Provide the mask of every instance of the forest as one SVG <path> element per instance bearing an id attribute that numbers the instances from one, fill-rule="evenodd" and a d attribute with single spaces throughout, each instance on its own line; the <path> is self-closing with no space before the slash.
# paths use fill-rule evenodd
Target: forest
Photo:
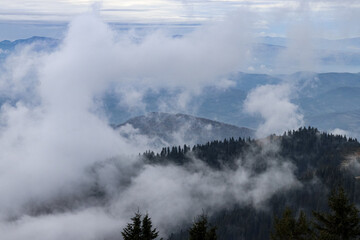
<path id="1" fill-rule="evenodd" d="M 250 157 L 253 174 L 260 174 L 270 167 L 274 160 L 281 162 L 290 162 L 294 167 L 294 173 L 301 186 L 277 193 L 260 206 L 238 204 L 219 211 L 212 209 L 213 214 L 209 218 L 210 226 L 216 226 L 217 239 L 244 239 L 249 240 L 270 239 L 270 234 L 273 230 L 275 221 L 279 221 L 279 217 L 286 213 L 286 209 L 291 209 L 293 214 L 300 217 L 300 213 L 310 217 L 316 212 L 327 212 L 331 209 L 327 203 L 332 190 L 341 187 L 351 203 L 360 204 L 360 167 L 359 163 L 360 149 L 360 144 L 356 139 L 338 135 L 329 134 L 312 127 L 303 127 L 296 130 L 289 131 L 280 136 L 272 135 L 265 139 L 256 140 L 252 139 L 237 139 L 233 138 L 209 142 L 203 145 L 170 147 L 164 148 L 158 153 L 149 150 L 141 155 L 149 164 L 162 165 L 174 164 L 181 166 L 185 166 L 195 159 L 200 161 L 217 171 L 234 170 L 249 163 Z M 193 222 L 189 218 L 189 223 L 171 234 L 168 239 L 176 240 L 189 239 L 189 228 Z M 202 210 L 206 212 L 207 208 Z"/>

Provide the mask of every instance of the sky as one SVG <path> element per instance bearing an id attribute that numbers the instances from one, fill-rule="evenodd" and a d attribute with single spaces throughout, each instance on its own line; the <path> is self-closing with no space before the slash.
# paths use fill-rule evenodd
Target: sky
<path id="1" fill-rule="evenodd" d="M 96 1 L 86 0 L 55 0 L 51 1 L 43 0 L 2 0 L 0 10 L 0 40 L 6 39 L 11 40 L 30 37 L 36 35 L 61 38 L 67 28 L 67 23 L 80 14 L 96 9 L 104 21 L 122 28 L 138 24 L 155 26 L 166 25 L 176 29 L 180 34 L 188 29 L 208 21 L 214 21 L 221 20 L 227 15 L 240 9 L 254 13 L 258 19 L 257 24 L 259 34 L 271 36 L 285 36 L 290 25 L 306 19 L 316 28 L 326 30 L 325 37 L 330 38 L 355 37 L 359 35 L 360 29 L 355 25 L 353 20 L 359 18 L 360 2 L 353 0 L 306 0 L 302 1 L 284 0 L 123 0 L 119 1 L 111 0 Z"/>

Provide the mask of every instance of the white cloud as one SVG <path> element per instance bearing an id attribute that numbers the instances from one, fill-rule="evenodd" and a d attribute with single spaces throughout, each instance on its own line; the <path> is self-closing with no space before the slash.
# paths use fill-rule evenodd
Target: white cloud
<path id="1" fill-rule="evenodd" d="M 34 52 L 31 47 L 20 49 L 8 58 L 3 69 L 1 91 L 18 102 L 3 104 L 0 114 L 0 193 L 0 231 L 6 232 L 5 239 L 18 240 L 31 238 L 42 239 L 87 239 L 119 233 L 116 228 L 120 229 L 138 207 L 150 213 L 154 220 L 164 231 L 171 227 L 169 219 L 178 216 L 172 223 L 176 224 L 197 214 L 196 209 L 221 207 L 226 203 L 250 203 L 256 206 L 260 205 L 275 193 L 298 185 L 293 173 L 294 167 L 285 160 L 273 159 L 267 162 L 268 170 L 258 175 L 253 174 L 251 166 L 240 161 L 238 170 L 215 171 L 196 161 L 186 168 L 174 166 L 145 166 L 137 157 L 129 157 L 145 150 L 151 140 L 140 135 L 128 125 L 119 130 L 132 137 L 125 139 L 108 125 L 103 116 L 99 116 L 94 101 L 110 88 L 119 87 L 125 91 L 132 90 L 124 94 L 123 101 L 133 107 L 141 106 L 138 102 L 145 91 L 165 89 L 179 92 L 180 97 L 174 109 L 187 107 L 188 99 L 197 94 L 206 86 L 215 86 L 225 88 L 234 84 L 225 78 L 230 73 L 246 68 L 249 55 L 247 50 L 252 38 L 248 26 L 252 24 L 252 18 L 243 12 L 219 23 L 205 26 L 181 38 L 172 38 L 156 31 L 135 44 L 130 36 L 118 36 L 105 24 L 96 17 L 90 14 L 76 18 L 69 26 L 69 30 L 59 47 L 52 52 Z M 95 182 L 105 189 L 110 198 L 107 205 L 97 208 L 82 195 Z M 35 211 L 43 206 L 63 205 L 69 202 L 71 207 L 43 215 Z M 285 106 L 288 95 L 284 94 L 282 99 L 274 98 Z M 179 132 L 174 134 L 177 139 L 184 137 Z M 251 161 L 251 154 L 241 161 Z"/>
<path id="2" fill-rule="evenodd" d="M 234 204 L 250 204 L 256 207 L 260 207 L 270 197 L 277 192 L 300 186 L 293 174 L 294 167 L 286 161 L 282 162 L 274 159 L 269 159 L 268 163 L 268 170 L 260 174 L 253 174 L 250 163 L 254 160 L 250 153 L 237 170 L 214 171 L 201 163 L 196 161 L 185 169 L 170 165 L 161 167 L 157 166 L 146 166 L 134 180 L 130 188 L 126 189 L 119 197 L 115 204 L 114 210 L 121 212 L 126 212 L 130 209 L 134 210 L 140 207 L 149 211 L 160 228 L 165 232 L 177 226 L 179 223 L 188 221 L 189 217 L 200 213 L 201 209 L 209 211 L 209 213 Z M 178 217 L 174 222 L 174 216 Z M 287 179 L 286 183 L 283 179 Z"/>
<path id="3" fill-rule="evenodd" d="M 262 117 L 264 122 L 258 126 L 257 133 L 256 133 L 258 137 L 265 137 L 271 134 L 281 134 L 286 131 L 291 129 L 295 129 L 303 125 L 303 117 L 298 108 L 295 104 L 291 103 L 291 96 L 293 92 L 291 85 L 283 83 L 285 84 L 273 85 L 263 85 L 256 88 L 249 93 L 244 103 L 244 111 L 252 115 L 258 115 Z"/>
<path id="4" fill-rule="evenodd" d="M 0 223 L 0 231 L 2 234 L 2 238 L 8 240 L 16 240 L 29 239 L 29 238 L 41 240 L 83 239 L 94 240 L 101 239 L 105 237 L 118 236 L 121 230 L 118 226 L 124 226 L 125 224 L 122 220 L 116 219 L 102 209 L 100 208 L 88 208 L 88 209 L 75 212 L 71 212 L 58 214 L 39 216 L 36 217 L 24 216 L 16 222 L 4 222 Z"/>
<path id="5" fill-rule="evenodd" d="M 120 89 L 121 103 L 133 108 L 145 108 L 141 102 L 143 93 L 147 90 L 166 89 L 172 91 L 180 91 L 177 101 L 165 104 L 164 108 L 173 110 L 186 108 L 191 97 L 199 93 L 206 86 L 228 87 L 235 83 L 223 79 L 230 73 L 248 69 L 248 61 L 251 57 L 248 50 L 252 41 L 252 29 L 256 18 L 244 12 L 240 12 L 222 22 L 204 26 L 180 38 L 170 38 L 160 31 L 153 32 L 135 44 L 129 35 L 118 35 L 96 17 L 89 14 L 77 18 L 70 24 L 68 33 L 59 48 L 51 53 L 34 53 L 30 47 L 18 51 L 7 59 L 1 77 L 0 91 L 13 98 L 21 96 L 16 105 L 4 104 L 1 110 L 0 129 L 0 207 L 0 228 L 6 232 L 6 239 L 23 239 L 40 234 L 45 239 L 88 239 L 113 232 L 127 221 L 137 207 L 149 212 L 164 231 L 174 215 L 178 217 L 176 224 L 197 214 L 196 209 L 217 207 L 234 203 L 250 203 L 256 206 L 260 205 L 275 193 L 298 185 L 293 173 L 294 167 L 283 159 L 270 159 L 267 171 L 259 175 L 252 174 L 251 163 L 241 164 L 236 171 L 228 170 L 224 172 L 214 171 L 196 161 L 188 169 L 172 166 L 145 166 L 136 158 L 123 156 L 143 151 L 151 140 L 140 135 L 129 125 L 119 130 L 132 137 L 125 139 L 106 124 L 106 119 L 96 114 L 97 110 L 94 101 L 110 87 L 116 86 Z M 291 102 L 294 92 L 292 85 L 284 83 L 277 85 L 268 85 L 257 87 L 247 97 L 244 107 L 248 113 L 261 116 L 264 120 L 257 132 L 259 137 L 296 128 L 303 124 L 303 118 L 297 106 Z M 110 205 L 100 209 L 86 206 L 79 210 L 32 217 L 26 216 L 28 207 L 34 204 L 52 203 L 54 199 L 78 196 L 79 190 L 92 183 L 93 178 L 85 173 L 89 166 L 116 158 L 119 166 L 107 166 L 98 173 L 99 181 L 111 196 Z M 297 60 L 295 69 L 307 69 L 312 67 L 311 44 L 301 45 L 307 38 L 302 36 L 306 31 L 294 32 L 295 40 L 293 47 L 285 55 L 283 64 L 290 60 Z M 70 5 L 64 1 L 59 9 L 59 19 L 68 19 L 63 13 Z M 87 1 L 78 2 L 75 11 L 89 7 Z M 7 1 L 11 9 L 17 9 L 22 1 Z M 26 10 L 34 13 L 39 12 L 40 6 L 34 5 Z M 42 11 L 47 11 L 47 3 L 39 1 Z M 161 8 L 160 13 L 166 15 L 174 10 Z M 298 55 L 291 51 L 300 49 L 304 55 L 297 59 Z M 180 7 L 179 3 L 168 3 L 167 8 Z M 5 220 L 15 216 L 15 221 L 10 223 Z M 55 11 L 58 5 L 54 1 L 52 7 Z M 136 2 L 151 7 L 148 2 Z M 251 161 L 253 156 L 249 155 L 245 161 Z M 68 230 L 64 237 L 63 227 Z M 184 138 L 179 131 L 178 138 Z M 98 220 L 102 224 L 94 226 Z M 103 6 L 112 6 L 105 2 Z M 170 211 L 159 211 L 165 208 Z"/>
<path id="6" fill-rule="evenodd" d="M 349 137 L 351 135 L 350 132 L 339 128 L 334 128 L 336 129 L 330 130 L 330 134 L 331 133 L 335 135 L 340 135 Z"/>

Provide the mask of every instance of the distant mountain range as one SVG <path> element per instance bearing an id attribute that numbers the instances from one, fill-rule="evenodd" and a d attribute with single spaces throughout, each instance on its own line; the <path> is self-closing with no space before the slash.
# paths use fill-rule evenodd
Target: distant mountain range
<path id="1" fill-rule="evenodd" d="M 277 76 L 273 76 L 262 74 L 250 74 L 240 73 L 230 78 L 236 85 L 226 89 L 219 89 L 212 87 L 205 88 L 201 94 L 195 97 L 190 101 L 189 106 L 195 107 L 189 111 L 194 112 L 198 116 L 238 126 L 243 126 L 248 128 L 255 129 L 264 120 L 259 116 L 251 116 L 245 113 L 243 109 L 243 104 L 246 97 L 250 91 L 258 86 L 268 84 L 279 84 L 285 81 L 295 81 L 297 88 L 301 88 L 290 100 L 299 107 L 300 112 L 304 115 L 305 125 L 317 126 L 319 129 L 329 131 L 338 128 L 348 131 L 353 137 L 360 137 L 360 122 L 359 118 L 360 110 L 360 74 L 346 73 L 298 73 L 291 75 Z M 118 105 L 119 99 L 116 94 L 109 92 L 104 98 L 104 104 L 108 115 L 112 123 L 124 122 L 131 118 L 141 114 L 141 112 L 130 111 L 125 107 Z M 155 93 L 151 91 L 147 92 L 143 98 L 146 107 L 145 112 L 157 112 L 161 111 L 158 102 L 171 102 L 173 97 L 165 90 Z"/>
<path id="2" fill-rule="evenodd" d="M 311 41 L 314 52 L 314 56 L 320 64 L 320 71 L 324 72 L 333 71 L 330 69 L 336 69 L 336 71 L 354 71 L 360 63 L 360 38 L 350 38 L 331 40 L 318 38 L 320 39 L 312 39 Z M 291 39 L 280 37 L 268 37 L 260 37 L 255 40 L 252 52 L 254 61 L 253 64 L 257 71 L 260 71 L 270 73 L 272 68 L 276 67 L 277 62 L 276 60 L 291 44 Z M 36 44 L 35 49 L 38 50 L 50 50 L 55 48 L 61 41 L 57 39 L 37 36 L 25 39 L 20 39 L 13 41 L 5 40 L 0 42 L 0 59 L 5 57 L 19 46 L 23 46 L 29 44 Z M 174 35 L 173 38 L 181 38 L 183 35 Z M 140 39 L 134 39 L 134 41 L 140 42 Z"/>
<path id="3" fill-rule="evenodd" d="M 5 40 L 0 42 L 0 48 L 4 50 L 6 49 L 9 50 L 14 49 L 17 45 L 28 44 L 32 44 L 32 43 L 41 41 L 42 42 L 52 42 L 54 45 L 59 43 L 59 40 L 57 39 L 50 38 L 37 36 L 33 36 L 33 37 L 25 39 L 20 39 L 13 41 Z"/>
<path id="4" fill-rule="evenodd" d="M 226 208 L 210 209 L 216 213 L 211 216 L 210 221 L 217 228 L 218 240 L 242 239 L 251 240 L 269 240 L 274 221 L 274 216 L 281 216 L 286 207 L 291 208 L 295 214 L 299 209 L 305 212 L 308 218 L 312 218 L 312 211 L 329 211 L 327 206 L 329 192 L 337 187 L 342 186 L 345 190 L 349 199 L 357 205 L 360 203 L 359 173 L 359 156 L 360 144 L 355 140 L 320 132 L 316 129 L 309 127 L 291 131 L 282 136 L 268 137 L 268 142 L 279 146 L 279 152 L 270 152 L 265 148 L 269 148 L 269 144 L 261 144 L 262 140 L 226 142 L 213 142 L 207 145 L 194 147 L 190 154 L 185 154 L 175 148 L 159 153 L 145 153 L 144 156 L 153 164 L 174 164 L 186 166 L 191 160 L 192 155 L 203 161 L 211 167 L 222 171 L 224 168 L 228 175 L 232 173 L 228 171 L 230 165 L 231 171 L 246 168 L 247 164 L 235 165 L 242 161 L 245 162 L 251 151 L 251 166 L 254 168 L 250 177 L 261 176 L 270 166 L 274 166 L 273 157 L 283 163 L 290 162 L 294 168 L 294 175 L 299 184 L 295 187 L 272 192 L 274 195 L 256 209 L 250 204 L 243 204 L 239 202 L 233 206 L 227 204 Z M 184 240 L 189 239 L 188 231 L 184 231 L 184 227 L 179 228 L 168 240 Z M 261 182 L 261 193 L 267 192 L 270 186 L 279 186 L 275 179 L 268 178 Z M 282 176 L 280 179 L 289 187 L 290 181 Z M 272 177 L 282 173 L 283 169 L 275 174 L 270 174 Z M 235 187 L 231 183 L 226 187 L 231 188 Z M 244 187 L 251 189 L 252 185 Z M 243 160 L 240 156 L 247 156 Z"/>
<path id="5" fill-rule="evenodd" d="M 27 45 L 34 44 L 34 47 L 33 45 L 35 51 L 49 51 L 57 47 L 60 42 L 60 40 L 51 38 L 35 36 L 33 36 L 33 37 L 25 39 L 20 39 L 13 41 L 5 40 L 0 42 L 0 59 L 4 59 L 5 58 L 19 47 L 25 46 Z"/>
<path id="6" fill-rule="evenodd" d="M 319 69 L 316 71 L 327 72 L 331 71 L 342 72 L 357 72 L 359 68 L 358 67 L 360 63 L 360 38 L 348 38 L 344 39 L 333 40 L 323 39 L 309 39 L 310 43 L 310 46 L 304 46 L 304 51 L 312 51 L 308 56 L 308 61 L 312 61 L 315 69 Z M 254 59 L 252 63 L 253 67 L 259 72 L 260 71 L 270 74 L 273 69 L 277 69 L 283 72 L 287 71 L 294 72 L 293 68 L 297 70 L 297 65 L 288 62 L 288 58 L 293 52 L 286 52 L 290 47 L 294 48 L 302 48 L 302 46 L 293 46 L 291 39 L 276 37 L 263 37 L 257 39 L 257 44 L 254 45 L 252 52 Z M 285 63 L 280 62 L 285 60 Z M 282 63 L 286 66 L 281 66 Z"/>
<path id="7" fill-rule="evenodd" d="M 115 126 L 116 130 L 126 137 L 129 132 L 125 130 L 131 125 L 140 135 L 144 135 L 152 140 L 152 144 L 159 146 L 175 145 L 192 144 L 203 144 L 210 141 L 217 140 L 221 140 L 233 138 L 238 139 L 239 137 L 244 138 L 253 138 L 255 132 L 251 129 L 243 127 L 239 127 L 232 125 L 184 114 L 175 114 L 155 112 L 152 112 L 145 115 L 132 118 L 124 123 L 119 125 Z"/>
<path id="8" fill-rule="evenodd" d="M 360 50 L 360 37 L 354 37 L 354 38 L 332 39 L 324 39 L 320 38 L 316 39 L 312 39 L 312 40 L 315 44 L 314 48 L 322 49 L 353 50 Z M 263 37 L 258 37 L 258 42 L 271 45 L 275 45 L 285 47 L 291 42 L 291 41 L 292 40 L 284 37 L 274 37 L 267 36 Z"/>
<path id="9" fill-rule="evenodd" d="M 194 97 L 189 103 L 189 108 L 185 112 L 201 117 L 238 126 L 243 126 L 254 130 L 264 120 L 257 116 L 250 116 L 243 112 L 243 104 L 249 92 L 258 86 L 268 84 L 278 84 L 285 81 L 296 82 L 296 87 L 301 88 L 290 100 L 297 105 L 304 116 L 305 124 L 315 126 L 322 130 L 330 131 L 338 127 L 349 132 L 354 136 L 360 137 L 360 122 L 358 117 L 360 113 L 360 73 L 306 73 L 300 72 L 295 74 L 285 75 L 274 75 L 238 73 L 227 77 L 236 84 L 226 89 L 211 87 L 205 88 L 201 94 Z M 159 91 L 147 90 L 142 99 L 145 105 L 145 110 L 130 110 L 125 106 L 119 105 L 120 99 L 117 93 L 110 90 L 103 96 L 104 107 L 111 124 L 118 124 L 148 112 L 161 112 L 160 103 L 175 101 L 177 90 L 170 92 L 165 89 L 159 89 Z M 345 59 L 349 64 L 357 69 L 360 63 L 360 52 L 356 49 L 360 47 L 360 37 L 351 39 L 329 40 L 319 40 L 322 44 L 320 51 L 332 49 L 328 58 L 322 59 L 330 69 L 332 64 L 336 65 L 338 60 Z M 34 37 L 27 39 L 21 39 L 14 41 L 0 41 L 0 64 L 11 52 L 28 44 L 33 44 L 34 50 L 45 51 L 50 51 L 60 44 L 60 40 L 41 37 Z M 258 43 L 255 47 L 255 55 L 259 54 L 259 64 L 262 58 L 271 63 L 276 55 L 285 50 L 289 39 L 281 38 L 263 37 L 258 39 Z M 0 96 L 1 102 L 8 101 L 16 102 L 16 99 L 3 99 L 5 96 Z"/>

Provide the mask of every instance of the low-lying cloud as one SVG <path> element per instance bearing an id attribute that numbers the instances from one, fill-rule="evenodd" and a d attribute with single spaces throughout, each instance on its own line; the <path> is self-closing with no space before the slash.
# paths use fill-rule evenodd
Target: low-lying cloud
<path id="1" fill-rule="evenodd" d="M 78 17 L 70 24 L 68 32 L 58 48 L 51 52 L 35 51 L 29 46 L 19 50 L 7 58 L 2 69 L 0 90 L 7 99 L 0 109 L 0 190 L 2 194 L 0 201 L 0 230 L 3 239 L 95 239 L 116 236 L 137 208 L 148 212 L 161 230 L 165 233 L 182 222 L 190 219 L 203 208 L 214 209 L 228 204 L 245 203 L 257 206 L 277 192 L 297 185 L 293 172 L 293 166 L 285 161 L 270 160 L 267 171 L 256 176 L 249 167 L 239 163 L 238 170 L 215 171 L 196 160 L 188 167 L 145 165 L 136 155 L 148 148 L 149 139 L 144 137 L 124 138 L 109 125 L 96 100 L 109 88 L 132 89 L 133 93 L 123 94 L 124 103 L 136 108 L 144 90 L 155 89 L 181 90 L 182 98 L 172 106 L 176 109 L 185 108 L 190 97 L 199 93 L 204 87 L 221 84 L 230 85 L 228 80 L 223 80 L 230 73 L 245 69 L 250 54 L 248 48 L 252 38 L 248 26 L 252 19 L 244 13 L 233 16 L 223 22 L 205 26 L 181 38 L 170 38 L 157 31 L 136 42 L 126 35 L 118 35 L 94 15 L 89 14 Z M 103 188 L 109 198 L 103 203 L 84 194 L 95 183 Z M 98 169 L 94 173 L 91 168 L 99 165 Z M 107 161 L 116 163 L 107 165 Z"/>
<path id="2" fill-rule="evenodd" d="M 248 95 L 244 103 L 244 111 L 253 115 L 259 115 L 263 118 L 263 122 L 258 126 L 256 135 L 259 137 L 265 137 L 273 133 L 280 134 L 290 129 L 296 129 L 304 124 L 303 117 L 298 108 L 295 104 L 291 102 L 291 97 L 294 93 L 292 84 L 282 83 L 277 85 L 262 85 L 252 90 Z"/>
<path id="3" fill-rule="evenodd" d="M 263 152 L 250 151 L 244 158 L 238 159 L 236 169 L 225 169 L 221 171 L 212 169 L 200 161 L 195 159 L 183 167 L 170 164 L 161 166 L 142 164 L 140 159 L 137 163 L 130 164 L 126 163 L 124 158 L 119 158 L 99 163 L 91 174 L 92 178 L 100 188 L 104 190 L 107 199 L 105 204 L 89 203 L 86 199 L 74 209 L 32 216 L 22 215 L 14 221 L 1 221 L 0 229 L 6 230 L 5 239 L 24 239 L 30 236 L 39 239 L 77 239 L 95 239 L 107 237 L 112 240 L 118 238 L 121 230 L 129 220 L 133 213 L 138 210 L 149 213 L 156 225 L 163 235 L 169 234 L 183 223 L 187 223 L 196 215 L 205 210 L 210 214 L 222 209 L 231 207 L 235 204 L 243 204 L 250 205 L 261 209 L 268 199 L 276 193 L 300 186 L 293 173 L 295 169 L 291 163 L 283 159 L 269 157 L 266 163 L 266 170 L 257 173 L 254 168 L 258 158 L 265 154 L 276 156 L 278 146 L 267 143 L 261 143 L 269 145 L 263 148 Z M 47 205 L 56 206 L 53 201 L 49 201 Z"/>
<path id="4" fill-rule="evenodd" d="M 231 74 L 250 69 L 257 71 L 285 72 L 317 70 L 320 57 L 314 54 L 314 29 L 309 28 L 310 22 L 306 21 L 294 27 L 289 33 L 290 39 L 288 44 L 273 61 L 273 67 L 253 57 L 254 37 L 253 27 L 259 27 L 259 19 L 244 11 L 239 11 L 219 22 L 208 23 L 181 37 L 170 37 L 159 29 L 137 39 L 129 32 L 118 33 L 93 14 L 86 14 L 76 18 L 69 25 L 68 32 L 57 48 L 52 51 L 35 51 L 31 45 L 20 48 L 7 57 L 0 69 L 0 93 L 5 99 L 0 110 L 0 209 L 0 231 L 3 239 L 82 239 L 117 238 L 122 228 L 137 209 L 148 213 L 164 235 L 172 231 L 182 223 L 190 220 L 204 209 L 210 213 L 235 204 L 245 204 L 260 208 L 276 192 L 300 186 L 293 173 L 295 168 L 288 160 L 277 157 L 278 146 L 262 142 L 265 147 L 262 154 L 275 156 L 267 159 L 265 171 L 258 173 L 252 168 L 258 156 L 251 151 L 243 158 L 239 158 L 234 169 L 215 170 L 195 158 L 185 166 L 145 164 L 139 153 L 151 148 L 152 137 L 142 135 L 130 126 L 122 127 L 121 134 L 109 125 L 99 100 L 109 89 L 118 94 L 119 104 L 135 111 L 143 112 L 147 108 L 143 98 L 147 91 L 157 92 L 165 90 L 176 95 L 171 101 L 159 102 L 159 109 L 173 112 L 190 109 L 189 101 L 210 85 L 223 90 L 237 84 L 228 78 Z M 258 86 L 250 91 L 244 103 L 245 113 L 260 116 L 263 120 L 257 130 L 257 136 L 262 137 L 296 128 L 304 124 L 302 112 L 293 101 L 298 91 L 297 81 L 290 80 L 279 83 Z M 309 11 L 307 3 L 299 4 L 297 19 L 303 17 Z M 179 131 L 172 136 L 178 142 L 184 139 L 184 131 Z M 334 133 L 347 134 L 342 129 L 335 129 Z M 105 195 L 97 198 L 91 194 Z"/>

